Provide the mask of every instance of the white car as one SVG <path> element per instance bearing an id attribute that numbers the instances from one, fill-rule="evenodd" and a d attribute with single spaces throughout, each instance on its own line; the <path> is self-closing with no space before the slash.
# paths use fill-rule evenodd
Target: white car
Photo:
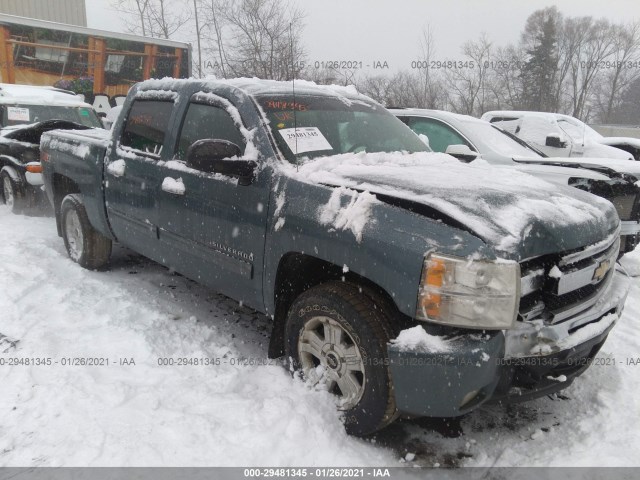
<path id="1" fill-rule="evenodd" d="M 590 158 L 578 159 L 545 157 L 543 153 L 536 150 L 514 135 L 490 123 L 473 117 L 444 111 L 420 109 L 392 109 L 393 113 L 429 144 L 434 151 L 450 154 L 462 161 L 469 162 L 480 159 L 492 164 L 515 168 L 554 183 L 573 186 L 605 198 L 613 203 L 622 222 L 622 239 L 621 252 L 630 252 L 640 241 L 640 176 L 640 162 L 631 162 L 627 160 L 598 159 Z"/>
<path id="2" fill-rule="evenodd" d="M 556 113 L 525 111 L 492 111 L 484 113 L 481 118 L 506 130 L 524 140 L 551 157 L 574 157 L 578 158 L 589 157 L 597 157 L 627 160 L 640 160 L 640 139 L 628 137 L 604 137 L 583 122 L 571 116 Z"/>

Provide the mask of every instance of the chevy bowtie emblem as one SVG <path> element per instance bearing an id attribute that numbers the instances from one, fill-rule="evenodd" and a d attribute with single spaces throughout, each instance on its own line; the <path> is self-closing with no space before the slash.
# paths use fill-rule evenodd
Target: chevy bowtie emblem
<path id="1" fill-rule="evenodd" d="M 610 260 L 603 260 L 598 266 L 595 270 L 593 276 L 592 280 L 595 280 L 600 281 L 604 278 L 608 271 L 611 265 L 611 264 Z"/>

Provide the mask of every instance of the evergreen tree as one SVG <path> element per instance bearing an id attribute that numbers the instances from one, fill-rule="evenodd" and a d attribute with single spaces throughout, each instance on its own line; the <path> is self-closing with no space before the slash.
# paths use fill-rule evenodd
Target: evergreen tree
<path id="1" fill-rule="evenodd" d="M 556 111 L 554 90 L 555 80 L 558 65 L 558 25 L 555 7 L 546 9 L 537 11 L 529 17 L 522 40 L 528 58 L 522 67 L 521 75 L 522 87 L 522 102 L 526 109 L 540 111 Z"/>

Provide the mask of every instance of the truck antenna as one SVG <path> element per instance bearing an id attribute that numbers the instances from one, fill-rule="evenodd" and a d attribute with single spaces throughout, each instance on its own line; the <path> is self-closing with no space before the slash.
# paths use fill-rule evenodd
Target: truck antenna
<path id="1" fill-rule="evenodd" d="M 294 157 L 297 168 L 298 164 L 297 156 L 298 152 L 297 131 L 297 124 L 296 105 L 295 82 L 295 77 L 296 75 L 295 70 L 293 50 L 292 22 L 291 21 L 289 25 L 290 35 L 290 54 L 291 58 L 292 78 L 293 107 L 294 127 L 295 148 Z"/>

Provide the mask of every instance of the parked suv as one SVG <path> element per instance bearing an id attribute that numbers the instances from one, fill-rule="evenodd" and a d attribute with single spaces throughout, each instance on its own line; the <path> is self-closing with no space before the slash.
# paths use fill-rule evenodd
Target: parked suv
<path id="1" fill-rule="evenodd" d="M 418 134 L 426 136 L 432 149 L 450 154 L 463 161 L 469 162 L 479 158 L 492 164 L 512 167 L 552 182 L 575 187 L 605 198 L 613 203 L 622 222 L 621 237 L 621 254 L 633 251 L 640 242 L 640 163 L 635 162 L 585 158 L 573 161 L 563 158 L 549 158 L 516 136 L 488 122 L 469 116 L 438 110 L 416 109 L 395 109 L 393 113 Z"/>
<path id="2" fill-rule="evenodd" d="M 44 132 L 56 129 L 76 129 L 101 128 L 102 124 L 92 106 L 85 103 L 72 92 L 54 88 L 6 84 L 0 84 L 0 201 L 9 205 L 14 213 L 21 213 L 29 208 L 40 204 L 44 197 L 41 191 L 42 181 L 39 149 L 40 137 Z"/>

